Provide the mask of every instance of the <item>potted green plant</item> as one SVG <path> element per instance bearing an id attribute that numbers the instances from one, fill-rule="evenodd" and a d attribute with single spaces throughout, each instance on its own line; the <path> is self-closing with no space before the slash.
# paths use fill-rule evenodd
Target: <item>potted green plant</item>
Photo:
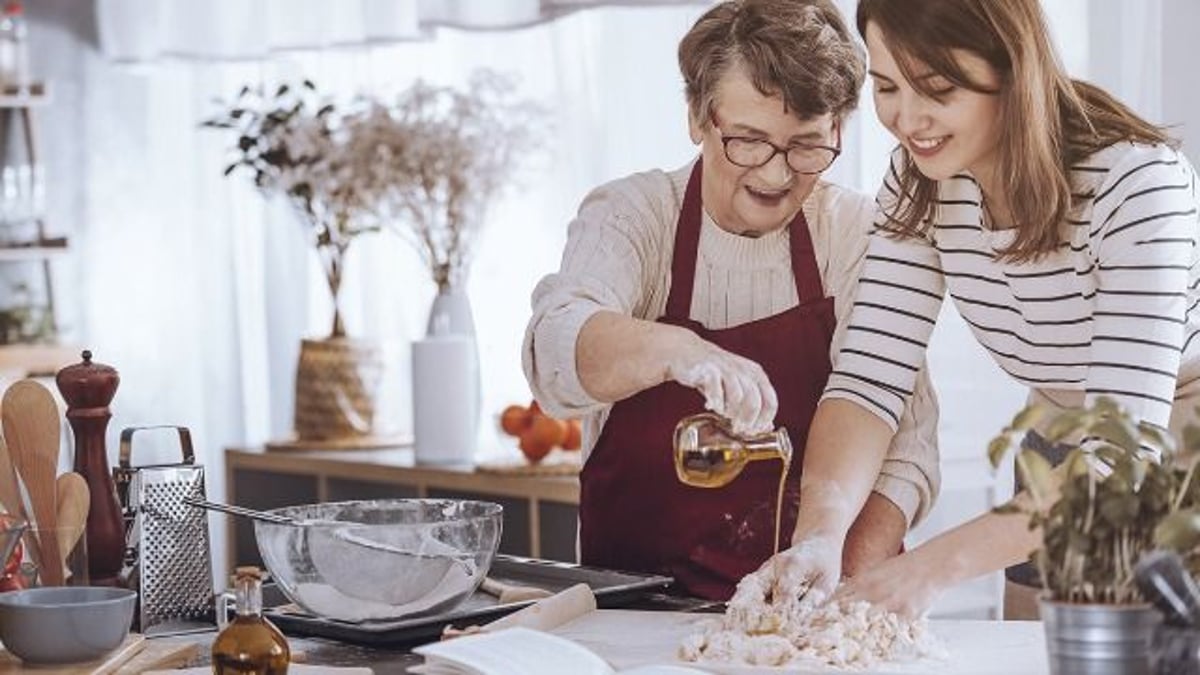
<path id="1" fill-rule="evenodd" d="M 1053 673 L 1093 672 L 1152 673 L 1151 647 L 1161 616 L 1139 593 L 1133 569 L 1143 554 L 1157 548 L 1178 551 L 1194 565 L 1196 545 L 1200 540 L 1200 492 L 1195 475 L 1200 458 L 1200 430 L 1188 428 L 1180 444 L 1162 429 L 1135 420 L 1113 401 L 1102 397 L 1086 408 L 1053 412 L 1038 406 L 1026 407 L 987 447 L 991 464 L 997 467 L 1017 441 L 1034 431 L 1053 443 L 1065 443 L 1073 447 L 1056 469 L 1037 451 L 1024 447 L 1016 453 L 1016 469 L 1028 490 L 998 511 L 1028 513 L 1030 527 L 1041 531 L 1042 546 L 1032 555 L 1044 588 L 1040 606 Z"/>
<path id="2" fill-rule="evenodd" d="M 373 435 L 377 390 L 383 372 L 382 347 L 375 341 L 348 338 L 339 304 L 347 250 L 360 235 L 380 231 L 381 182 L 389 177 L 372 170 L 370 150 L 379 120 L 364 123 L 358 107 L 343 111 L 321 96 L 313 82 L 306 80 L 300 86 L 282 85 L 269 93 L 260 87 L 244 87 L 220 114 L 204 122 L 204 126 L 231 131 L 236 139 L 232 148 L 233 160 L 225 169 L 225 175 L 244 171 L 264 195 L 285 197 L 307 230 L 322 268 L 334 306 L 329 334 L 321 339 L 302 339 L 296 378 L 294 426 L 299 441 L 344 441 Z"/>

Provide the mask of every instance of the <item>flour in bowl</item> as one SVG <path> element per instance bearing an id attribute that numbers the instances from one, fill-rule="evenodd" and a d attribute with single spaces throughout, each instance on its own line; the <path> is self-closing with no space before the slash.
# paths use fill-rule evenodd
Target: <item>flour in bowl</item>
<path id="1" fill-rule="evenodd" d="M 913 660 L 924 657 L 945 658 L 945 650 L 929 629 L 926 620 L 908 621 L 893 613 L 873 609 L 865 602 L 849 603 L 827 602 L 824 594 L 814 589 L 801 597 L 790 597 L 771 603 L 768 584 L 757 574 L 750 574 L 740 582 L 724 616 L 708 624 L 702 631 L 687 637 L 680 646 L 679 655 L 684 660 L 767 666 L 818 664 L 846 668 L 867 668 L 881 662 Z"/>

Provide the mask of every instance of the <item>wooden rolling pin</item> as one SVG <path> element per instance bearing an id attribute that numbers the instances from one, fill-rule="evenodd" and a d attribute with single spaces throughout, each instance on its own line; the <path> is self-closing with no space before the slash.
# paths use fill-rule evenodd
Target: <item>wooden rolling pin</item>
<path id="1" fill-rule="evenodd" d="M 549 597 L 553 594 L 545 589 L 529 586 L 508 584 L 486 576 L 480 587 L 484 592 L 497 597 L 500 605 L 541 599 Z"/>

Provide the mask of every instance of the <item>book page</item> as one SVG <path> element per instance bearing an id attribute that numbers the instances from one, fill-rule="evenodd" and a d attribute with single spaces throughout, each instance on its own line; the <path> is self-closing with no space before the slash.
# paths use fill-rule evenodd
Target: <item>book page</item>
<path id="1" fill-rule="evenodd" d="M 689 668 L 684 665 L 638 665 L 638 667 L 620 671 L 620 675 L 708 675 L 707 670 L 698 670 L 694 668 Z"/>
<path id="2" fill-rule="evenodd" d="M 576 675 L 614 675 L 615 671 L 600 657 L 586 648 L 570 640 L 532 629 L 517 627 L 456 638 L 419 647 L 412 651 L 425 657 L 427 664 L 411 668 L 410 672 L 432 675 L 459 673 L 463 675 L 560 675 L 566 672 Z"/>

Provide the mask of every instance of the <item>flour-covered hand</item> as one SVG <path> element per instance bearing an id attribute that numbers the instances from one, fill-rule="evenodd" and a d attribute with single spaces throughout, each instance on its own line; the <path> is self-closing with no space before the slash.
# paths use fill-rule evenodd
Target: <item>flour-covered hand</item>
<path id="1" fill-rule="evenodd" d="M 768 560 L 760 570 L 769 573 L 772 579 L 772 592 L 777 598 L 803 595 L 812 590 L 820 591 L 824 595 L 831 594 L 841 578 L 842 544 L 829 537 L 814 537 L 802 540 Z"/>
<path id="2" fill-rule="evenodd" d="M 683 385 L 697 389 L 705 398 L 706 408 L 729 419 L 736 434 L 750 435 L 772 431 L 778 405 L 775 391 L 762 367 L 755 362 L 722 349 L 698 337 L 688 348 L 680 350 L 669 365 L 667 377 Z"/>

